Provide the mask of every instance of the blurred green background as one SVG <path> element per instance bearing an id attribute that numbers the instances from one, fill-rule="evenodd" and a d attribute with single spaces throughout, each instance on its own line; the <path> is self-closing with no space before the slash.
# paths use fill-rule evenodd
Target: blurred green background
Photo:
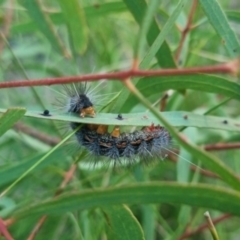
<path id="1" fill-rule="evenodd" d="M 166 30 L 164 41 L 155 57 L 145 65 L 143 69 L 176 68 L 214 65 L 231 61 L 239 56 L 240 50 L 239 44 L 240 30 L 240 2 L 235 0 L 199 1 L 192 20 L 191 28 L 187 33 L 179 59 L 175 61 L 182 35 L 181 30 L 186 26 L 193 1 L 155 1 L 157 6 L 149 15 L 153 21 L 144 34 L 144 17 L 152 1 L 136 0 L 111 1 L 45 0 L 0 0 L 0 17 L 1 30 L 0 47 L 1 62 L 0 67 L 0 82 L 15 80 L 47 78 L 119 71 L 129 69 L 137 52 L 140 64 L 162 28 Z M 238 239 L 239 232 L 240 201 L 239 188 L 233 187 L 240 183 L 234 179 L 232 185 L 224 177 L 225 171 L 218 171 L 219 178 L 202 174 L 200 167 L 192 171 L 189 161 L 204 169 L 198 155 L 180 148 L 181 159 L 177 163 L 168 159 L 155 161 L 149 165 L 137 164 L 129 167 L 123 166 L 114 169 L 107 166 L 96 168 L 81 164 L 86 155 L 81 155 L 72 180 L 64 189 L 64 197 L 57 201 L 51 200 L 64 178 L 65 174 L 77 160 L 72 153 L 79 149 L 73 137 L 70 144 L 59 148 L 0 199 L 0 216 L 5 220 L 16 217 L 17 221 L 8 228 L 14 239 L 27 239 L 40 217 L 50 212 L 49 216 L 34 239 L 148 239 L 183 239 L 187 228 L 191 232 L 206 222 L 202 214 L 208 210 L 214 219 L 224 216 L 228 211 L 234 215 L 215 226 L 221 239 Z M 174 89 L 166 102 L 165 111 L 184 111 L 201 114 L 216 106 L 229 97 L 234 97 L 210 114 L 215 116 L 238 121 L 240 116 L 239 105 L 240 93 L 239 78 L 235 76 L 219 74 L 209 76 L 201 74 L 198 86 L 194 77 L 175 76 L 178 86 L 171 83 L 171 77 L 161 79 L 166 82 L 162 85 L 160 81 L 151 86 L 151 78 L 143 80 L 132 80 L 147 99 L 159 109 L 159 102 L 167 90 Z M 35 118 L 22 118 L 18 125 L 7 131 L 0 139 L 0 192 L 4 191 L 10 184 L 24 173 L 53 147 L 58 141 L 64 137 L 57 121 L 44 120 Z M 0 108 L 19 107 L 41 112 L 48 108 L 53 113 L 65 112 L 54 106 L 62 86 L 45 86 L 2 89 L 0 95 L 1 103 Z M 121 82 L 103 80 L 101 84 L 95 82 L 91 84 L 92 89 L 97 86 L 98 94 L 102 95 L 112 93 L 107 100 L 115 99 L 104 112 L 129 114 L 148 110 L 132 96 Z M 188 127 L 183 132 L 190 141 L 201 147 L 219 143 L 236 143 L 240 141 L 239 132 L 208 128 L 206 123 L 206 128 Z M 238 176 L 240 171 L 239 149 L 212 151 L 219 164 L 224 164 L 222 168 L 230 169 L 232 175 Z M 204 229 L 187 239 L 212 239 L 208 229 Z M 230 53 L 231 44 L 238 44 L 236 52 Z M 148 188 L 156 186 L 156 192 L 147 192 Z M 180 12 L 176 10 L 178 4 L 184 4 Z M 154 198 L 154 194 L 160 194 L 159 202 Z M 122 199 L 118 192 L 118 188 L 124 192 Z M 167 186 L 171 189 L 181 189 L 168 193 Z M 139 199 L 135 199 L 134 192 L 139 193 Z M 175 20 L 170 18 L 173 13 L 177 14 Z M 215 83 L 222 79 L 222 87 Z M 94 189 L 100 189 L 95 198 Z M 184 191 L 189 189 L 189 197 Z M 39 137 L 41 134 L 49 139 Z M 207 198 L 213 198 L 213 203 Z M 173 27 L 166 27 L 166 23 Z M 125 127 L 128 131 L 133 129 Z M 63 124 L 67 130 L 67 124 Z"/>

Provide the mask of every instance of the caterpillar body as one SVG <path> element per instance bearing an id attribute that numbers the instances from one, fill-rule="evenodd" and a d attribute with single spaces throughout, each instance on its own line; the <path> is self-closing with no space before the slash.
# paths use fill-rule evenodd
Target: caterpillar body
<path id="1" fill-rule="evenodd" d="M 153 159 L 162 159 L 171 145 L 171 137 L 167 130 L 160 126 L 146 126 L 139 130 L 129 133 L 120 133 L 120 128 L 116 125 L 110 134 L 108 131 L 108 126 L 103 124 L 101 125 L 97 125 L 87 124 L 80 127 L 81 124 L 76 122 L 71 122 L 70 127 L 74 130 L 79 129 L 75 134 L 79 144 L 87 149 L 93 156 L 98 157 L 104 156 L 110 160 L 114 160 L 114 164 L 119 161 L 119 162 L 124 158 L 128 163 L 132 163 L 136 159 L 147 162 Z M 91 117 L 95 117 L 96 113 L 95 113 L 93 101 L 94 97 L 91 98 L 90 94 L 88 94 L 89 90 L 86 84 L 79 83 L 70 87 L 65 86 L 65 91 L 68 97 L 67 111 L 70 113 L 77 114 L 81 117 L 89 116 Z M 120 113 L 117 118 L 122 121 L 123 119 Z"/>

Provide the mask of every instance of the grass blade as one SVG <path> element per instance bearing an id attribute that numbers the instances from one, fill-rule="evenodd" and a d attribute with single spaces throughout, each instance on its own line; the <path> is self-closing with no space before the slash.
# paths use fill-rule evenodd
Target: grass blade
<path id="1" fill-rule="evenodd" d="M 177 18 L 185 6 L 186 2 L 186 0 L 180 0 L 176 8 L 173 12 L 164 26 L 162 30 L 158 35 L 154 41 L 150 48 L 146 54 L 140 65 L 141 68 L 147 68 L 154 57 L 160 48 L 164 41 L 167 35 L 172 29 L 173 26 Z"/>
<path id="2" fill-rule="evenodd" d="M 81 54 L 86 50 L 87 44 L 87 27 L 85 18 L 83 10 L 81 6 L 77 0 L 66 1 L 64 0 L 60 0 L 59 3 L 60 5 L 68 27 L 72 43 L 74 47 L 75 52 L 79 54 Z"/>
<path id="3" fill-rule="evenodd" d="M 63 52 L 64 56 L 69 57 L 70 57 L 61 40 L 55 31 L 53 25 L 49 16 L 44 13 L 41 8 L 40 4 L 38 0 L 20 0 L 19 2 L 27 9 L 30 16 L 34 21 L 36 25 L 39 29 L 46 37 L 54 48 L 59 52 Z M 38 29 L 34 29 L 35 31 Z"/>
<path id="4" fill-rule="evenodd" d="M 226 47 L 231 57 L 238 57 L 240 54 L 240 45 L 238 40 L 235 34 L 231 28 L 229 24 L 226 16 L 223 10 L 219 4 L 217 0 L 198 0 L 201 5 L 209 21 L 222 40 L 222 42 Z"/>
<path id="5" fill-rule="evenodd" d="M 133 15 L 135 19 L 139 25 L 142 23 L 147 7 L 146 1 L 142 0 L 134 0 L 128 1 L 130 0 L 124 0 L 124 2 L 129 10 Z M 168 45 L 165 41 L 159 50 L 156 55 L 156 57 L 160 66 L 165 67 L 175 67 L 175 63 Z M 150 28 L 147 36 L 147 40 L 150 46 L 151 46 L 154 41 L 155 40 L 159 33 L 159 28 L 157 25 L 155 21 L 153 21 Z"/>

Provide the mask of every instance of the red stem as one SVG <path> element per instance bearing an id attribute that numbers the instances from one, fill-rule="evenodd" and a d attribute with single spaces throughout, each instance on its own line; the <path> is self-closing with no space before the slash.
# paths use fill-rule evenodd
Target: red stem
<path id="1" fill-rule="evenodd" d="M 77 165 L 75 164 L 74 163 L 66 173 L 62 182 L 60 185 L 59 189 L 55 192 L 54 197 L 55 197 L 59 196 L 62 192 L 63 190 L 66 186 L 71 180 L 72 179 L 75 172 L 77 168 Z M 32 231 L 28 237 L 27 240 L 34 240 L 34 239 L 41 228 L 46 220 L 48 216 L 46 215 L 45 215 L 40 218 Z"/>
<path id="2" fill-rule="evenodd" d="M 206 151 L 215 151 L 224 150 L 235 149 L 239 149 L 240 147 L 240 143 L 238 142 L 234 142 L 236 143 L 219 143 L 206 145 L 204 148 Z"/>
<path id="3" fill-rule="evenodd" d="M 198 233 L 199 233 L 208 228 L 208 223 L 204 223 L 204 224 L 200 226 L 196 229 L 191 231 L 190 230 L 186 230 L 186 232 L 181 236 L 180 237 L 178 240 L 182 240 L 186 238 L 188 238 Z M 231 217 L 233 217 L 229 214 L 225 214 L 221 216 L 213 220 L 212 219 L 213 224 L 216 224 L 221 222 Z"/>
<path id="4" fill-rule="evenodd" d="M 238 70 L 239 60 L 236 60 L 231 62 L 212 66 L 196 67 L 180 69 L 169 69 L 147 70 L 131 70 L 115 72 L 111 73 L 95 74 L 89 74 L 78 76 L 71 76 L 56 78 L 50 78 L 31 80 L 23 80 L 3 82 L 0 83 L 0 88 L 26 87 L 27 86 L 40 86 L 49 85 L 64 84 L 76 82 L 91 81 L 95 81 L 103 79 L 122 80 L 132 77 L 139 77 L 162 76 L 186 75 L 202 73 L 208 74 L 215 73 L 236 74 Z"/>
<path id="5" fill-rule="evenodd" d="M 175 59 L 177 63 L 179 60 L 180 55 L 182 50 L 185 39 L 189 31 L 190 29 L 191 31 L 191 25 L 194 14 L 197 6 L 198 0 L 194 0 L 188 17 L 187 23 L 185 27 L 182 31 L 182 35 L 181 38 L 176 54 Z"/>
<path id="6" fill-rule="evenodd" d="M 7 230 L 5 223 L 4 222 L 0 217 L 0 236 L 1 238 L 1 233 L 5 238 L 7 240 L 14 240 L 10 233 L 8 232 L 8 228 Z"/>

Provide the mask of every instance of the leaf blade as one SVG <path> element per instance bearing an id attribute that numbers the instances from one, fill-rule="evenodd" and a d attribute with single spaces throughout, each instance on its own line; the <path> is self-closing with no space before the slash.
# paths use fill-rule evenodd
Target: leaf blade
<path id="1" fill-rule="evenodd" d="M 199 75 L 188 75 L 178 76 L 164 77 L 158 78 L 160 77 L 143 78 L 137 82 L 136 86 L 144 95 L 146 97 L 150 96 L 156 93 L 162 92 L 166 90 L 172 89 L 176 90 L 189 89 L 196 90 L 213 93 L 220 94 L 231 97 L 235 99 L 240 100 L 240 85 L 225 78 L 213 75 L 197 74 Z M 122 110 L 124 112 L 129 112 L 132 106 L 134 106 L 139 102 L 137 98 L 133 95 L 129 95 L 126 102 L 131 102 L 131 104 L 125 104 Z"/>
<path id="2" fill-rule="evenodd" d="M 56 33 L 54 29 L 50 18 L 46 15 L 43 12 L 37 0 L 20 0 L 20 3 L 27 9 L 30 16 L 32 18 L 36 25 L 43 34 L 49 41 L 53 47 L 55 49 L 60 52 L 63 52 L 64 56 L 69 57 L 70 57 L 69 52 L 65 49 L 64 45 Z"/>
<path id="3" fill-rule="evenodd" d="M 39 156 L 32 158 L 28 160 L 22 161 L 16 164 L 12 164 L 9 166 L 5 167 L 1 167 L 0 172 L 0 187 L 2 187 L 18 178 L 19 177 L 28 169 L 37 162 L 40 158 L 44 156 L 43 154 L 40 156 Z M 54 162 L 59 160 L 64 154 L 62 151 L 57 151 L 47 158 L 47 161 L 44 161 L 36 167 L 33 171 L 34 172 L 43 168 L 53 163 Z"/>
<path id="4" fill-rule="evenodd" d="M 231 28 L 229 24 L 226 16 L 223 10 L 219 4 L 217 0 L 200 0 L 199 2 L 201 5 L 209 21 L 215 30 L 221 38 L 229 53 L 231 57 L 238 57 L 240 54 L 240 45 L 238 40 L 235 34 Z"/>
<path id="5" fill-rule="evenodd" d="M 147 68 L 151 61 L 158 51 L 163 43 L 167 35 L 172 28 L 177 18 L 181 12 L 184 7 L 186 2 L 185 0 L 180 0 L 173 12 L 160 32 L 152 44 L 150 48 L 147 52 L 142 61 L 140 64 L 141 69 L 142 68 Z"/>
<path id="6" fill-rule="evenodd" d="M 184 204 L 197 207 L 204 207 L 234 214 L 235 215 L 240 216 L 240 193 L 237 191 L 231 190 L 221 187 L 212 186 L 205 184 L 181 184 L 172 182 L 153 182 L 150 184 L 134 184 L 130 186 L 118 187 L 106 189 L 97 189 L 89 191 L 87 190 L 83 191 L 82 189 L 78 192 L 65 194 L 56 199 L 50 200 L 30 207 L 24 208 L 15 212 L 15 216 L 18 218 L 26 217 L 32 215 L 54 214 L 58 214 L 76 210 L 89 209 L 97 207 L 111 206 L 118 204 L 145 204 L 152 203 L 156 204 L 161 203 Z"/>
<path id="7" fill-rule="evenodd" d="M 23 117 L 26 112 L 26 109 L 24 108 L 8 108 L 5 113 L 1 116 L 0 121 L 0 136 L 2 135 L 9 129 L 19 120 Z"/>
<path id="8" fill-rule="evenodd" d="M 38 111 L 28 111 L 25 113 L 25 117 L 30 117 L 43 119 L 48 120 L 56 120 L 68 122 L 76 122 L 88 124 L 102 124 L 103 122 L 107 125 L 132 126 L 150 126 L 152 123 L 156 125 L 161 123 L 155 115 L 150 112 L 142 112 L 136 113 L 122 114 L 123 120 L 117 120 L 117 114 L 107 113 L 98 113 L 95 118 L 79 118 L 78 116 L 66 114 L 55 114 L 50 117 L 45 116 L 41 115 Z M 170 112 L 162 112 L 163 116 L 169 121 L 171 125 L 176 127 L 180 127 L 184 126 L 189 127 L 208 128 L 213 129 L 219 129 L 240 132 L 240 121 L 232 119 L 223 117 L 219 117 L 208 115 L 202 115 L 189 112 L 181 111 L 172 111 Z M 0 109 L 0 112 L 5 112 L 7 109 Z"/>
<path id="9" fill-rule="evenodd" d="M 109 227 L 112 231 L 114 235 L 114 239 L 121 240 L 130 240 L 135 239 L 144 240 L 144 236 L 143 231 L 139 223 L 136 218 L 131 211 L 127 206 L 108 206 L 107 208 L 103 208 L 104 212 L 106 213 L 108 218 L 108 222 L 110 221 Z"/>
<path id="10" fill-rule="evenodd" d="M 66 22 L 68 26 L 71 39 L 74 49 L 76 53 L 81 54 L 86 50 L 87 46 L 87 38 L 88 40 L 87 27 L 85 17 L 83 9 L 77 0 L 66 1 L 64 0 L 60 0 L 59 3 L 61 7 Z"/>
<path id="11" fill-rule="evenodd" d="M 140 25 L 144 16 L 147 6 L 146 2 L 143 0 L 131 0 L 133 1 L 124 0 L 124 4 L 125 3 L 127 7 L 133 15 L 138 24 Z M 175 63 L 169 47 L 168 45 L 164 40 L 164 42 L 159 50 L 156 55 L 156 57 L 160 66 L 165 67 L 175 67 L 176 65 Z M 153 45 L 152 44 L 159 33 L 159 29 L 155 21 L 154 21 L 151 26 L 148 35 L 146 36 L 148 41 L 149 45 Z"/>

